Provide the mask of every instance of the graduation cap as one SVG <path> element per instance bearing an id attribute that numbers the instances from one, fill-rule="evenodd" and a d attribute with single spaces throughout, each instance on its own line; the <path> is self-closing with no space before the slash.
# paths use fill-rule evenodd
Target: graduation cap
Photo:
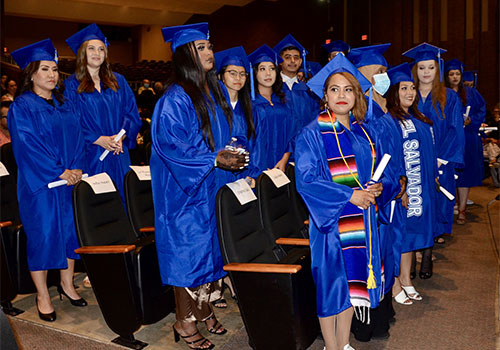
<path id="1" fill-rule="evenodd" d="M 311 74 L 313 76 L 317 74 L 322 68 L 322 66 L 320 63 L 312 61 L 308 61 L 306 67 L 307 65 L 307 72 Z"/>
<path id="2" fill-rule="evenodd" d="M 171 48 L 173 53 L 180 46 L 198 40 L 209 40 L 209 31 L 207 22 L 200 22 L 202 23 L 190 24 L 186 25 L 174 26 L 162 28 L 162 32 L 165 42 L 171 42 Z"/>
<path id="3" fill-rule="evenodd" d="M 321 98 L 324 96 L 324 85 L 327 79 L 333 74 L 344 72 L 350 73 L 352 75 L 357 79 L 361 86 L 363 92 L 365 92 L 372 87 L 371 82 L 367 80 L 349 60 L 342 54 L 338 54 L 313 77 L 309 80 L 307 84 L 314 93 Z"/>
<path id="4" fill-rule="evenodd" d="M 477 78 L 478 72 L 473 70 L 474 71 L 469 71 L 463 72 L 463 81 L 473 81 L 474 83 L 474 87 L 478 86 L 477 85 Z"/>
<path id="5" fill-rule="evenodd" d="M 264 44 L 251 53 L 248 57 L 251 64 L 250 67 L 250 72 L 251 94 L 252 100 L 256 99 L 255 98 L 254 83 L 253 71 L 253 67 L 263 62 L 272 62 L 277 66 L 282 60 L 275 51 L 268 46 L 269 45 Z"/>
<path id="6" fill-rule="evenodd" d="M 246 72 L 250 72 L 250 64 L 246 52 L 242 46 L 235 47 L 215 53 L 216 69 L 219 74 L 221 68 L 229 65 L 233 65 L 245 68 Z"/>
<path id="7" fill-rule="evenodd" d="M 71 49 L 76 54 L 81 46 L 85 41 L 92 40 L 98 40 L 102 41 L 106 47 L 110 46 L 107 39 L 97 25 L 97 24 L 93 23 L 73 35 L 66 40 L 66 42 Z"/>
<path id="8" fill-rule="evenodd" d="M 463 72 L 463 68 L 464 66 L 462 62 L 455 58 L 445 62 L 444 71 L 447 72 L 451 70 L 458 70 L 461 72 Z"/>
<path id="9" fill-rule="evenodd" d="M 410 65 L 406 62 L 404 63 L 399 65 L 391 68 L 387 72 L 391 82 L 391 86 L 404 81 L 408 81 L 413 82 L 413 76 L 412 74 Z"/>
<path id="10" fill-rule="evenodd" d="M 336 51 L 341 52 L 342 52 L 347 55 L 348 54 L 350 50 L 350 46 L 348 44 L 341 40 L 336 40 L 334 41 L 333 41 L 328 44 L 322 44 L 321 46 L 329 53 Z"/>
<path id="11" fill-rule="evenodd" d="M 387 44 L 382 44 L 363 47 L 352 49 L 347 56 L 350 61 L 358 68 L 369 65 L 381 65 L 388 68 L 388 64 L 386 60 L 383 55 L 386 51 L 391 45 L 391 43 L 385 43 Z"/>
<path id="12" fill-rule="evenodd" d="M 308 52 L 291 34 L 289 34 L 284 38 L 274 47 L 274 51 L 280 56 L 283 51 L 287 49 L 297 49 L 300 53 L 301 57 L 303 61 L 303 66 L 304 70 L 307 70 L 306 65 L 306 56 Z"/>
<path id="13" fill-rule="evenodd" d="M 415 63 L 422 61 L 430 60 L 434 60 L 439 63 L 440 75 L 440 80 L 443 81 L 444 61 L 441 57 L 441 53 L 442 54 L 448 51 L 438 47 L 424 42 L 421 44 L 407 51 L 401 55 L 414 59 Z"/>
<path id="14" fill-rule="evenodd" d="M 19 66 L 22 71 L 32 62 L 39 61 L 51 61 L 58 62 L 58 58 L 57 51 L 53 45 L 50 39 L 46 39 L 16 50 L 10 54 Z"/>

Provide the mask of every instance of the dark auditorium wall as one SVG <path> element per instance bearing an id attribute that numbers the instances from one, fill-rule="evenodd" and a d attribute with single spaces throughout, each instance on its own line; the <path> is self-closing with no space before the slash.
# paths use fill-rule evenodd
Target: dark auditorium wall
<path id="1" fill-rule="evenodd" d="M 310 53 L 308 59 L 325 63 L 325 55 L 319 47 L 327 39 L 343 39 L 354 47 L 390 42 L 392 45 L 386 53 L 389 64 L 394 65 L 407 61 L 401 53 L 418 44 L 425 41 L 449 50 L 444 56 L 445 59 L 457 58 L 464 62 L 467 70 L 479 70 L 478 89 L 484 97 L 490 110 L 499 100 L 499 5 L 497 0 L 307 0 L 285 0 L 271 1 L 257 0 L 243 7 L 225 6 L 209 16 L 194 15 L 187 23 L 206 21 L 210 22 L 211 36 L 217 51 L 241 44 L 249 53 L 263 43 L 273 46 L 289 32 L 305 46 Z M 362 40 L 362 35 L 367 35 L 367 40 Z"/>

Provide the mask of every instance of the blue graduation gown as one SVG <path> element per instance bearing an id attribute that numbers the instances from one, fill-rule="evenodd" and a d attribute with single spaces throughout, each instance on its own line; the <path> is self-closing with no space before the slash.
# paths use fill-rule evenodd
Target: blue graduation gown
<path id="1" fill-rule="evenodd" d="M 448 164 L 442 164 L 438 170 L 443 172 L 439 176 L 439 183 L 447 190 L 454 195 L 456 194 L 455 168 L 459 168 L 463 167 L 464 144 L 463 111 L 463 107 L 456 93 L 451 89 L 446 88 L 446 104 L 444 107 L 445 118 L 442 114 L 440 104 L 436 102 L 436 110 L 432 103 L 431 94 L 430 92 L 424 103 L 419 91 L 419 100 L 418 109 L 427 117 L 433 121 L 433 131 L 436 148 L 436 157 L 448 161 Z M 437 236 L 444 233 L 452 234 L 453 214 L 453 208 L 456 201 L 451 201 L 443 194 L 440 191 L 437 196 L 437 223 L 435 235 Z"/>
<path id="2" fill-rule="evenodd" d="M 482 185 L 484 174 L 483 146 L 479 134 L 479 128 L 485 119 L 486 109 L 486 105 L 484 99 L 476 89 L 468 87 L 464 87 L 466 91 L 467 104 L 464 107 L 464 114 L 465 112 L 466 106 L 471 106 L 469 116 L 471 120 L 470 124 L 464 127 L 465 141 L 464 168 L 458 171 L 457 187 L 472 187 Z"/>
<path id="3" fill-rule="evenodd" d="M 135 97 L 124 77 L 118 73 L 114 73 L 118 83 L 119 88 L 116 92 L 111 89 L 104 89 L 101 82 L 101 94 L 96 90 L 91 93 L 77 93 L 79 83 L 74 74 L 65 80 L 65 96 L 75 102 L 81 116 L 80 120 L 85 140 L 85 147 L 88 171 L 90 176 L 100 173 L 105 172 L 111 177 L 124 200 L 123 183 L 125 174 L 129 171 L 130 161 L 128 149 L 136 147 L 136 138 L 142 124 L 138 112 Z M 126 137 L 123 142 L 123 153 L 114 156 L 111 151 L 103 161 L 98 160 L 104 149 L 93 143 L 101 136 L 109 136 L 116 135 L 121 129 L 125 129 Z"/>
<path id="4" fill-rule="evenodd" d="M 406 192 L 409 199 L 409 210 L 403 209 L 403 218 L 404 232 L 402 244 L 402 252 L 404 253 L 433 246 L 436 220 L 436 199 L 437 195 L 435 181 L 437 173 L 437 164 L 431 126 L 411 116 L 404 122 L 393 119 L 399 130 L 396 141 L 400 144 L 401 160 L 405 168 L 405 174 L 408 180 Z"/>
<path id="5" fill-rule="evenodd" d="M 60 180 L 59 176 L 67 169 L 84 169 L 83 137 L 79 121 L 79 116 L 71 100 L 60 105 L 54 98 L 55 108 L 33 92 L 25 92 L 14 101 L 9 111 L 8 120 L 14 154 L 18 167 L 18 196 L 20 216 L 27 236 L 27 253 L 29 269 L 33 271 L 52 269 L 67 269 L 67 258 L 76 259 L 80 257 L 73 251 L 79 247 L 74 224 L 72 201 L 72 186 L 62 186 L 51 189 L 47 187 L 48 183 Z"/>
<path id="6" fill-rule="evenodd" d="M 291 139 L 294 137 L 292 116 L 288 104 L 282 103 L 277 95 L 273 94 L 271 99 L 273 106 L 265 98 L 258 94 L 252 104 L 252 108 L 256 132 L 256 137 L 249 142 L 251 154 L 248 177 L 257 178 L 262 171 L 272 168 L 280 161 L 284 154 L 291 151 L 290 146 Z"/>
<path id="7" fill-rule="evenodd" d="M 304 127 L 317 117 L 320 110 L 320 101 L 317 97 L 308 87 L 306 83 L 300 81 L 297 83 L 293 83 L 291 91 L 287 84 L 283 83 L 283 90 L 286 95 L 287 102 L 290 106 L 294 125 L 293 130 L 294 136 Z"/>
<path id="8" fill-rule="evenodd" d="M 317 303 L 317 312 L 319 317 L 328 317 L 339 313 L 352 306 L 350 298 L 345 266 L 340 239 L 338 222 L 343 209 L 349 202 L 354 190 L 348 186 L 333 182 L 328 165 L 324 143 L 317 120 L 302 129 L 296 139 L 296 153 L 295 166 L 297 189 L 306 203 L 310 213 L 310 222 L 309 229 L 312 264 L 312 272 L 316 287 Z M 360 182 L 364 184 L 369 181 L 371 168 L 371 150 L 365 135 L 360 131 L 353 128 L 353 132 L 347 131 L 351 142 L 356 161 Z M 375 209 L 372 205 L 370 209 L 372 235 L 373 269 L 377 283 L 377 288 L 369 290 L 370 299 L 372 309 L 378 306 L 382 290 L 380 270 L 381 271 L 380 251 Z M 368 210 L 363 214 L 365 226 L 368 232 Z M 367 261 L 369 259 L 369 242 L 366 242 Z M 367 241 L 369 236 L 367 231 L 366 236 Z"/>
<path id="9" fill-rule="evenodd" d="M 224 185 L 226 171 L 214 167 L 217 152 L 228 144 L 231 136 L 230 129 L 225 116 L 220 107 L 216 105 L 215 114 L 211 114 L 211 126 L 215 143 L 215 152 L 211 151 L 204 139 L 193 104 L 190 98 L 179 85 L 171 85 L 156 105 L 152 118 L 152 154 L 150 163 L 155 211 L 155 238 L 161 275 L 163 283 L 180 287 L 195 287 L 218 280 L 226 275 L 223 269 L 223 264 L 217 234 L 215 200 L 218 189 Z"/>

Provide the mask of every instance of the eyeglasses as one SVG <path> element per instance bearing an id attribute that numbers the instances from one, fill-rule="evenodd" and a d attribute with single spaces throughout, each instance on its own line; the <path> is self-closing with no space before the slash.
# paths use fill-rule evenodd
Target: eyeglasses
<path id="1" fill-rule="evenodd" d="M 238 72 L 234 70 L 227 70 L 226 73 L 228 73 L 231 77 L 236 78 L 239 76 L 242 79 L 247 77 L 247 73 L 245 72 Z"/>

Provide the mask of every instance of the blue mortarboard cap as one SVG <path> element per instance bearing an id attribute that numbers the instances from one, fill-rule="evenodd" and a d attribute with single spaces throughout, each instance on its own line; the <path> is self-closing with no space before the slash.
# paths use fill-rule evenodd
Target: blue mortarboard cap
<path id="1" fill-rule="evenodd" d="M 324 86 L 325 82 L 332 74 L 344 72 L 350 73 L 352 75 L 357 79 L 361 86 L 363 92 L 367 91 L 372 86 L 371 82 L 367 80 L 349 60 L 342 54 L 338 54 L 313 77 L 309 80 L 307 84 L 314 93 L 321 98 L 323 97 L 324 93 Z"/>
<path id="2" fill-rule="evenodd" d="M 386 51 L 391 45 L 390 43 L 385 43 L 387 44 L 382 44 L 363 47 L 352 49 L 347 56 L 350 61 L 358 68 L 369 65 L 381 65 L 387 68 L 388 64 L 386 60 L 383 55 Z"/>
<path id="3" fill-rule="evenodd" d="M 207 22 L 200 23 L 192 24 L 176 26 L 162 28 L 162 31 L 165 42 L 171 42 L 171 46 L 172 52 L 175 52 L 176 48 L 185 44 L 198 40 L 209 40 L 209 31 Z"/>
<path id="4" fill-rule="evenodd" d="M 19 66 L 22 71 L 27 67 L 29 63 L 37 61 L 51 61 L 58 62 L 58 58 L 57 51 L 53 45 L 50 39 L 46 39 L 16 50 L 10 54 Z"/>
<path id="5" fill-rule="evenodd" d="M 469 71 L 463 72 L 463 81 L 473 81 L 474 83 L 474 87 L 478 86 L 477 85 L 477 78 L 478 72 L 473 70 L 474 71 Z"/>
<path id="6" fill-rule="evenodd" d="M 405 62 L 405 63 L 401 64 L 397 66 L 393 67 L 387 71 L 387 73 L 390 79 L 390 82 L 391 86 L 404 81 L 409 81 L 413 82 L 413 76 L 411 70 L 411 68 L 409 64 Z"/>
<path id="7" fill-rule="evenodd" d="M 322 44 L 322 47 L 329 53 L 336 51 L 340 51 L 347 55 L 348 54 L 350 50 L 350 46 L 348 44 L 341 40 L 337 40 L 333 41 L 328 44 Z"/>
<path id="8" fill-rule="evenodd" d="M 221 68 L 229 65 L 233 65 L 241 67 L 244 67 L 247 72 L 251 71 L 250 70 L 250 64 L 246 53 L 242 46 L 231 48 L 226 50 L 215 53 L 215 57 L 216 65 L 217 72 L 219 72 Z"/>
<path id="9" fill-rule="evenodd" d="M 306 69 L 306 56 L 308 52 L 291 34 L 289 34 L 284 38 L 274 47 L 274 51 L 280 56 L 281 56 L 281 52 L 285 49 L 290 48 L 297 48 L 300 53 L 301 57 L 303 61 L 303 67 L 305 71 Z"/>
<path id="10" fill-rule="evenodd" d="M 461 70 L 459 71 L 463 72 L 463 63 L 457 59 L 454 58 L 446 62 L 445 61 L 445 67 L 444 71 L 447 72 L 451 70 Z"/>
<path id="11" fill-rule="evenodd" d="M 276 52 L 268 46 L 269 45 L 264 44 L 249 55 L 248 58 L 251 63 L 252 67 L 262 62 L 272 62 L 276 65 L 278 65 L 282 60 Z"/>
<path id="12" fill-rule="evenodd" d="M 109 45 L 107 39 L 97 25 L 97 24 L 93 23 L 73 35 L 66 40 L 66 42 L 71 49 L 76 54 L 81 46 L 85 41 L 92 40 L 98 40 L 102 41 L 107 48 Z"/>
<path id="13" fill-rule="evenodd" d="M 312 61 L 308 61 L 306 66 L 307 68 L 307 72 L 314 76 L 315 75 L 322 69 L 322 65 L 320 63 Z"/>
<path id="14" fill-rule="evenodd" d="M 428 60 L 434 60 L 439 61 L 441 54 L 447 52 L 446 50 L 424 42 L 421 44 L 403 53 L 402 55 L 413 59 L 417 62 Z"/>

